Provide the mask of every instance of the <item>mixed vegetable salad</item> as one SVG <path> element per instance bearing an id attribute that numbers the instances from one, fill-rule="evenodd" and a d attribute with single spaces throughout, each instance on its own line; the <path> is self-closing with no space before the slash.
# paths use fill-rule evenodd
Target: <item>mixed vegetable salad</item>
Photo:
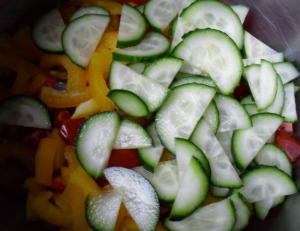
<path id="1" fill-rule="evenodd" d="M 0 35 L 3 42 L 0 46 L 1 86 L 0 117 L 1 129 L 6 138 L 0 144 L 2 164 L 10 157 L 18 159 L 33 175 L 25 180 L 24 187 L 28 192 L 26 216 L 28 222 L 43 220 L 64 230 L 162 230 L 182 231 L 211 230 L 225 231 L 245 229 L 253 213 L 263 221 L 271 209 L 282 203 L 288 195 L 298 193 L 298 189 L 292 178 L 292 168 L 300 159 L 300 145 L 293 137 L 292 123 L 297 121 L 295 94 L 299 89 L 292 81 L 299 76 L 299 72 L 291 62 L 285 61 L 284 54 L 274 50 L 243 29 L 243 23 L 250 9 L 242 5 L 230 5 L 214 0 L 153 0 L 147 1 L 71 0 L 40 16 L 31 27 L 24 26 L 11 36 L 4 33 Z M 19 138 L 11 139 L 10 131 L 23 131 Z"/>

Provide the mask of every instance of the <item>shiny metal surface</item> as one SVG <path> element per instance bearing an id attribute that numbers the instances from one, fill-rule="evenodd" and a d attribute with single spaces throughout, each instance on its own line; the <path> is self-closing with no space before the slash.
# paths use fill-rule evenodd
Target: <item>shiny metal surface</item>
<path id="1" fill-rule="evenodd" d="M 243 4 L 249 6 L 251 9 L 245 23 L 245 27 L 249 32 L 276 50 L 281 52 L 285 52 L 287 60 L 292 61 L 300 68 L 300 0 L 223 0 L 227 3 L 232 4 Z M 300 195 L 298 194 L 288 198 L 283 204 L 277 208 L 272 210 L 270 214 L 264 222 L 259 221 L 254 218 L 247 230 L 264 231 L 300 231 Z M 5 30 L 17 21 L 17 19 L 30 9 L 39 7 L 43 8 L 52 4 L 56 0 L 0 0 L 0 32 Z M 300 121 L 294 125 L 295 132 L 295 136 L 300 142 Z M 297 182 L 298 187 L 300 190 L 300 169 L 296 169 L 294 173 L 294 177 Z M 298 92 L 297 96 L 298 114 L 298 118 L 300 118 L 300 95 Z M 21 230 L 21 224 L 18 225 L 4 230 Z M 2 199 L 2 193 L 0 193 L 0 204 L 4 203 Z M 296 81 L 296 85 L 300 86 L 300 79 Z M 0 225 L 0 231 L 5 227 Z"/>

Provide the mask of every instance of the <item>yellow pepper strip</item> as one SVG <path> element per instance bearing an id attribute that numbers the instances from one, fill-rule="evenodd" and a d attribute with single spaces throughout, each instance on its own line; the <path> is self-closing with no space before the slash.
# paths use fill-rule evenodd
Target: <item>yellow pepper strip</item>
<path id="1" fill-rule="evenodd" d="M 77 159 L 74 148 L 72 146 L 68 145 L 65 147 L 64 156 L 67 159 L 68 163 L 68 168 L 71 168 L 75 170 L 76 168 L 80 166 L 80 164 Z"/>
<path id="2" fill-rule="evenodd" d="M 35 94 L 41 89 L 42 85 L 46 82 L 47 78 L 46 76 L 39 74 L 35 76 L 32 80 L 28 88 L 27 94 L 31 94 L 29 95 Z"/>
<path id="3" fill-rule="evenodd" d="M 175 158 L 176 157 L 167 150 L 165 148 L 161 157 L 160 161 L 165 161 L 174 160 Z"/>
<path id="4" fill-rule="evenodd" d="M 82 102 L 86 101 L 92 97 L 88 88 L 87 87 L 85 91 L 77 92 L 73 92 L 61 91 L 54 89 L 50 87 L 45 87 L 44 85 L 41 90 L 41 99 L 48 107 L 55 108 L 62 108 L 75 107 L 82 103 Z"/>
<path id="5" fill-rule="evenodd" d="M 16 56 L 10 54 L 6 52 L 1 51 L 0 54 L 0 66 L 5 66 L 10 68 L 15 71 L 22 70 L 31 75 L 31 76 L 35 76 L 38 74 L 45 74 L 45 72 L 41 69 L 29 61 L 26 60 Z"/>
<path id="6" fill-rule="evenodd" d="M 119 3 L 115 1 L 99 0 L 90 0 L 86 1 L 82 1 L 82 6 L 94 5 L 103 7 L 104 8 L 110 12 L 110 15 L 120 15 L 122 11 L 122 5 Z M 79 2 L 78 0 L 77 2 Z"/>
<path id="7" fill-rule="evenodd" d="M 15 95 L 26 94 L 28 90 L 31 80 L 31 76 L 22 70 L 19 70 L 17 74 L 17 76 L 14 82 L 10 92 L 10 95 Z"/>
<path id="8" fill-rule="evenodd" d="M 140 230 L 133 219 L 130 216 L 126 216 L 123 220 L 122 224 L 121 225 L 120 231 L 138 231 Z M 163 226 L 161 222 L 158 222 L 158 224 L 156 230 L 157 231 L 167 231 L 167 229 Z"/>
<path id="9" fill-rule="evenodd" d="M 85 75 L 85 71 L 79 67 L 72 63 L 66 55 L 54 55 L 48 54 L 43 56 L 42 57 L 40 63 L 41 69 L 42 67 L 45 71 L 55 66 L 63 66 L 66 70 L 68 74 L 67 77 L 68 79 L 66 89 L 67 92 L 80 92 L 85 91 L 87 82 Z"/>
<path id="10" fill-rule="evenodd" d="M 125 206 L 122 202 L 121 204 L 118 216 L 114 230 L 116 231 L 120 230 L 122 223 L 124 219 L 125 215 L 127 211 Z"/>
<path id="11" fill-rule="evenodd" d="M 35 150 L 30 146 L 29 145 L 17 142 L 7 142 L 3 143 L 0 143 L 0 168 L 3 168 L 8 158 L 13 158 L 21 162 L 25 168 L 31 171 L 32 172 L 34 172 L 34 170 Z"/>
<path id="12" fill-rule="evenodd" d="M 103 45 L 99 45 L 97 48 L 96 53 L 98 53 L 101 55 L 97 55 L 97 59 L 99 71 L 101 71 L 102 72 L 105 79 L 106 80 L 108 79 L 111 63 L 113 59 L 112 54 L 112 53 L 108 48 Z"/>
<path id="13" fill-rule="evenodd" d="M 41 57 L 44 53 L 34 45 L 34 44 L 31 37 L 31 30 L 29 26 L 23 26 L 25 27 L 21 27 L 12 37 L 13 41 L 19 45 L 26 53 L 28 55 L 30 55 L 30 60 L 35 62 L 37 63 L 40 59 Z"/>
<path id="14" fill-rule="evenodd" d="M 82 103 L 78 106 L 73 114 L 71 119 L 85 118 L 93 114 L 101 111 L 101 110 L 98 104 L 95 100 L 94 98 L 91 99 Z"/>
<path id="15" fill-rule="evenodd" d="M 66 145 L 64 141 L 60 135 L 58 129 L 53 129 L 51 133 L 50 139 L 51 138 L 56 139 L 57 141 L 57 145 L 55 154 L 54 158 L 53 169 L 54 172 L 58 170 L 63 166 L 65 162 L 64 151 Z"/>
<path id="16" fill-rule="evenodd" d="M 120 22 L 120 17 L 117 15 L 111 15 L 110 20 L 110 21 L 107 28 L 106 27 L 106 32 L 108 32 L 108 28 L 110 31 L 117 31 L 119 30 Z"/>
<path id="17" fill-rule="evenodd" d="M 51 186 L 52 181 L 54 157 L 56 152 L 57 146 L 57 141 L 56 139 L 48 138 L 43 138 L 45 139 L 41 139 L 36 155 L 35 162 L 35 178 L 36 182 L 47 186 Z"/>
<path id="18" fill-rule="evenodd" d="M 105 32 L 102 37 L 98 46 L 104 45 L 106 47 L 112 51 L 118 50 L 117 49 L 117 41 L 118 33 L 117 31 L 114 31 L 110 32 Z"/>
<path id="19" fill-rule="evenodd" d="M 69 228 L 72 226 L 72 218 L 69 213 L 65 213 L 49 201 L 52 197 L 52 193 L 48 191 L 49 192 L 43 192 L 35 196 L 27 202 L 27 204 L 32 211 L 37 214 L 40 218 L 49 223 L 60 227 Z"/>
<path id="20" fill-rule="evenodd" d="M 108 98 L 107 97 L 109 90 L 103 77 L 102 73 L 102 69 L 101 63 L 103 59 L 102 55 L 99 53 L 95 52 L 92 56 L 88 68 L 88 76 L 90 87 L 91 93 L 102 111 L 110 111 L 115 109 L 115 107 L 112 101 Z"/>

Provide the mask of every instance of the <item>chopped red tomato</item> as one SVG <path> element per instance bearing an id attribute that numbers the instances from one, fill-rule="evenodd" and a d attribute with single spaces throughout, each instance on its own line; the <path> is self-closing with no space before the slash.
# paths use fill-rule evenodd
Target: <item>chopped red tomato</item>
<path id="1" fill-rule="evenodd" d="M 55 116 L 55 126 L 56 128 L 60 128 L 61 126 L 69 120 L 70 120 L 72 115 L 71 114 L 70 112 L 66 110 L 56 109 L 52 109 L 52 112 Z"/>
<path id="2" fill-rule="evenodd" d="M 50 87 L 55 88 L 57 83 L 57 78 L 53 77 L 52 78 L 48 78 L 42 86 Z"/>
<path id="3" fill-rule="evenodd" d="M 285 151 L 288 157 L 292 163 L 299 157 L 300 157 L 300 145 L 293 137 L 286 133 L 278 130 L 276 133 L 276 139 L 275 144 L 280 148 Z"/>
<path id="4" fill-rule="evenodd" d="M 61 135 L 65 138 L 66 141 L 73 145 L 75 144 L 75 139 L 78 131 L 81 125 L 85 119 L 83 118 L 79 118 L 81 119 L 70 119 L 63 123 L 59 130 Z"/>
<path id="5" fill-rule="evenodd" d="M 51 188 L 56 191 L 61 192 L 63 192 L 65 190 L 66 186 L 65 182 L 63 182 L 62 177 L 60 175 L 56 175 L 58 176 L 55 176 L 52 180 Z"/>
<path id="6" fill-rule="evenodd" d="M 143 4 L 149 1 L 150 0 L 118 0 L 118 2 L 122 4 L 125 3 L 132 3 L 139 4 Z"/>
<path id="7" fill-rule="evenodd" d="M 288 134 L 291 136 L 292 136 L 293 132 L 293 125 L 292 123 L 288 123 L 284 122 L 285 123 L 282 123 L 280 127 L 277 129 Z"/>
<path id="8" fill-rule="evenodd" d="M 245 83 L 244 84 L 242 80 L 240 83 L 240 84 L 235 90 L 233 94 L 234 98 L 237 98 L 235 99 L 239 100 L 246 96 L 250 94 L 250 92 L 249 85 L 248 87 Z"/>
<path id="9" fill-rule="evenodd" d="M 108 165 L 110 167 L 120 167 L 131 168 L 136 167 L 141 165 L 137 152 L 135 149 L 124 149 L 122 150 L 112 150 L 112 151 Z"/>

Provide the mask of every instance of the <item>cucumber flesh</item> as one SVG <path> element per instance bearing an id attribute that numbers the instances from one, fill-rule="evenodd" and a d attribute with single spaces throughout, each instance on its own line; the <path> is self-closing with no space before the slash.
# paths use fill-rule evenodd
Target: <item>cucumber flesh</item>
<path id="1" fill-rule="evenodd" d="M 140 148 L 153 147 L 153 142 L 151 137 L 150 136 L 143 127 L 139 124 L 129 120 L 123 120 L 119 129 L 119 131 L 113 148 L 116 149 L 135 149 Z"/>
<path id="2" fill-rule="evenodd" d="M 143 39 L 146 33 L 147 29 L 147 23 L 142 13 L 140 13 L 137 9 L 133 7 L 128 4 L 123 4 L 122 9 L 120 24 L 117 41 L 117 47 L 120 48 L 125 48 L 130 46 L 134 46 L 140 43 Z"/>
<path id="3" fill-rule="evenodd" d="M 233 189 L 232 193 L 240 192 L 246 199 L 250 203 L 256 202 L 275 197 L 294 194 L 298 192 L 297 188 L 294 182 L 291 177 L 284 172 L 275 167 L 265 166 L 260 166 L 252 169 L 242 174 L 241 177 L 244 186 L 239 189 Z"/>
<path id="4" fill-rule="evenodd" d="M 217 132 L 216 137 L 218 140 L 224 151 L 229 159 L 231 163 L 234 163 L 234 160 L 232 154 L 231 146 L 233 133 L 235 131 L 229 131 L 227 132 Z"/>
<path id="5" fill-rule="evenodd" d="M 157 165 L 158 164 L 164 149 L 160 141 L 155 128 L 155 123 L 151 123 L 153 124 L 148 125 L 146 129 L 147 131 L 150 135 L 154 143 L 154 147 L 138 149 L 139 160 L 140 159 L 142 163 L 142 165 L 143 167 L 150 172 L 154 172 Z"/>
<path id="6" fill-rule="evenodd" d="M 197 1 L 192 4 L 182 12 L 181 16 L 185 20 L 193 24 L 199 29 L 204 29 L 209 28 L 219 30 L 227 34 L 235 43 L 240 49 L 243 47 L 243 29 L 242 24 L 237 14 L 233 11 L 231 7 L 222 2 L 210 0 L 203 0 L 201 1 Z"/>
<path id="7" fill-rule="evenodd" d="M 198 76 L 190 76 L 186 74 L 178 73 L 181 75 L 183 75 L 183 77 L 180 77 L 180 79 L 174 82 L 170 87 L 171 89 L 182 85 L 192 83 L 203 84 L 211 87 L 215 87 L 216 89 L 216 86 L 213 80 L 209 78 Z M 177 74 L 175 78 L 179 78 Z"/>
<path id="8" fill-rule="evenodd" d="M 236 218 L 236 222 L 234 228 L 231 230 L 236 231 L 243 230 L 249 223 L 251 215 L 250 207 L 249 206 L 245 199 L 240 193 L 237 193 L 229 197 L 232 201 L 234 205 L 236 212 L 235 210 Z"/>
<path id="9" fill-rule="evenodd" d="M 27 127 L 39 128 L 44 129 L 52 129 L 53 123 L 50 112 L 46 105 L 42 101 L 37 98 L 31 96 L 21 95 L 12 96 L 0 101 L 0 124 L 6 124 Z"/>
<path id="10" fill-rule="evenodd" d="M 262 113 L 251 116 L 253 127 L 234 131 L 232 142 L 233 157 L 238 168 L 243 172 L 246 168 L 255 157 L 267 141 L 275 132 L 279 127 L 283 121 L 282 117 L 274 114 L 268 113 Z"/>
<path id="11" fill-rule="evenodd" d="M 84 69 L 86 68 L 93 53 L 96 49 L 99 42 L 110 20 L 110 17 L 106 15 L 99 15 L 85 15 L 74 20 L 67 26 L 62 35 L 62 45 L 66 54 L 70 59 L 74 63 Z"/>
<path id="12" fill-rule="evenodd" d="M 260 220 L 264 220 L 268 214 L 271 208 L 272 208 L 273 202 L 274 199 L 272 198 L 268 199 L 267 199 L 253 203 L 254 210 L 257 216 Z"/>
<path id="13" fill-rule="evenodd" d="M 164 104 L 160 109 L 156 115 L 155 121 L 156 123 L 156 129 L 162 143 L 171 153 L 175 154 L 175 138 L 182 138 L 187 139 L 189 138 L 197 123 L 205 111 L 208 105 L 214 96 L 216 91 L 216 90 L 210 87 L 202 85 L 196 84 L 187 84 L 173 89 L 170 94 L 168 98 Z"/>
<path id="14" fill-rule="evenodd" d="M 229 188 L 237 188 L 242 186 L 242 182 L 227 156 L 226 155 L 220 144 L 207 123 L 204 118 L 201 118 L 193 132 L 191 136 L 190 140 L 200 148 L 207 158 L 210 164 L 211 172 L 211 184 L 215 186 Z"/>
<path id="15" fill-rule="evenodd" d="M 60 13 L 59 9 L 54 9 L 49 12 L 45 14 L 40 18 L 38 20 L 33 27 L 31 36 L 33 41 L 37 47 L 48 52 L 59 53 L 63 52 L 63 47 L 61 41 L 61 37 L 63 32 L 65 28 L 65 25 Z"/>
<path id="16" fill-rule="evenodd" d="M 206 200 L 208 194 L 209 188 L 209 179 L 206 174 L 200 162 L 193 156 L 192 156 L 187 167 L 178 192 L 171 211 L 169 221 L 177 221 L 182 220 L 191 214 L 197 209 L 199 208 L 202 203 Z"/>
<path id="17" fill-rule="evenodd" d="M 155 230 L 158 222 L 159 216 L 159 206 L 157 194 L 152 186 L 143 176 L 136 172 L 132 170 L 120 167 L 113 167 L 109 168 L 106 168 L 103 172 L 106 178 L 110 184 L 115 189 L 121 189 L 123 188 L 125 192 L 123 201 L 127 210 L 141 231 Z"/>
<path id="18" fill-rule="evenodd" d="M 238 48 L 232 40 L 224 33 L 220 31 L 209 29 L 203 30 L 195 30 L 183 36 L 183 41 L 173 50 L 172 54 L 176 57 L 180 58 L 191 64 L 199 70 L 208 74 L 213 79 L 220 90 L 223 94 L 227 95 L 231 94 L 238 85 L 242 76 L 243 68 L 242 60 L 240 52 Z M 198 1 L 191 5 L 192 6 L 198 2 L 202 2 L 203 1 Z"/>
<path id="19" fill-rule="evenodd" d="M 259 57 L 245 59 L 243 60 L 244 66 L 248 66 L 254 64 L 260 64 L 262 59 L 270 62 L 273 63 L 283 62 L 284 60 L 284 53 L 275 53 L 277 54 L 263 56 Z"/>
<path id="20" fill-rule="evenodd" d="M 284 86 L 285 96 L 285 100 L 284 107 L 282 113 L 283 118 L 284 116 L 284 121 L 286 122 L 293 123 L 297 121 L 298 120 L 297 115 L 296 107 L 296 103 L 294 89 L 294 83 L 289 83 L 285 85 Z"/>
<path id="21" fill-rule="evenodd" d="M 230 6 L 238 16 L 241 21 L 242 25 L 243 24 L 248 14 L 250 9 L 248 9 L 250 8 L 244 5 L 230 5 Z"/>
<path id="22" fill-rule="evenodd" d="M 248 104 L 255 104 L 255 103 L 251 95 L 247 95 L 249 96 L 245 96 L 245 97 L 241 99 L 240 103 L 243 105 Z"/>
<path id="23" fill-rule="evenodd" d="M 195 211 L 192 215 L 181 221 L 171 221 L 168 219 L 164 221 L 164 226 L 169 230 L 176 231 L 180 231 L 187 230 L 194 231 L 198 230 L 209 231 L 213 230 L 216 231 L 231 231 L 234 226 L 236 221 L 235 214 L 235 210 L 232 203 L 231 199 L 228 199 L 215 203 L 202 207 Z"/>
<path id="24" fill-rule="evenodd" d="M 220 198 L 224 198 L 228 196 L 229 192 L 230 189 L 228 188 L 221 188 L 216 186 L 212 186 L 211 192 L 212 196 Z"/>
<path id="25" fill-rule="evenodd" d="M 87 14 L 98 14 L 105 15 L 109 16 L 110 15 L 108 11 L 105 9 L 99 6 L 87 6 L 85 7 L 81 7 L 73 13 L 69 19 L 69 23 L 77 18 L 78 18 Z"/>
<path id="26" fill-rule="evenodd" d="M 129 64 L 128 67 L 129 67 L 138 73 L 142 74 L 145 69 L 146 65 L 145 63 L 131 63 L 133 64 Z"/>
<path id="27" fill-rule="evenodd" d="M 220 123 L 220 114 L 216 104 L 214 100 L 213 100 L 208 106 L 203 116 L 210 126 L 214 134 L 216 134 L 218 130 Z"/>
<path id="28" fill-rule="evenodd" d="M 135 94 L 129 91 L 125 90 L 111 90 L 107 96 L 109 98 L 110 98 L 123 113 L 129 116 L 136 117 L 144 117 L 148 115 L 149 113 L 148 108 L 144 101 Z"/>
<path id="29" fill-rule="evenodd" d="M 176 197 L 180 186 L 178 175 L 178 167 L 177 162 L 173 160 L 174 161 L 169 161 L 159 162 L 155 171 L 153 174 L 149 172 L 142 167 L 137 167 L 132 170 L 136 171 L 145 177 L 152 184 L 156 191 L 159 199 L 161 203 L 162 204 L 167 207 L 171 207 L 174 203 Z"/>
<path id="30" fill-rule="evenodd" d="M 86 200 L 86 217 L 89 224 L 94 230 L 101 230 L 114 231 L 117 221 L 118 215 L 121 205 L 124 194 L 124 191 L 119 189 L 105 189 L 98 192 L 94 192 L 96 193 L 89 194 Z"/>
<path id="31" fill-rule="evenodd" d="M 283 62 L 279 63 L 275 63 L 274 66 L 274 67 L 276 71 L 280 76 L 282 80 L 283 84 L 285 84 L 297 78 L 300 74 L 296 67 L 291 63 L 289 62 Z"/>
<path id="32" fill-rule="evenodd" d="M 101 112 L 93 115 L 89 117 L 84 121 L 79 130 L 76 137 L 76 146 L 75 148 L 77 157 L 80 163 L 87 173 L 96 179 L 102 177 L 102 171 L 107 165 L 110 157 L 111 151 L 114 145 L 121 123 L 121 118 L 117 112 Z"/>

